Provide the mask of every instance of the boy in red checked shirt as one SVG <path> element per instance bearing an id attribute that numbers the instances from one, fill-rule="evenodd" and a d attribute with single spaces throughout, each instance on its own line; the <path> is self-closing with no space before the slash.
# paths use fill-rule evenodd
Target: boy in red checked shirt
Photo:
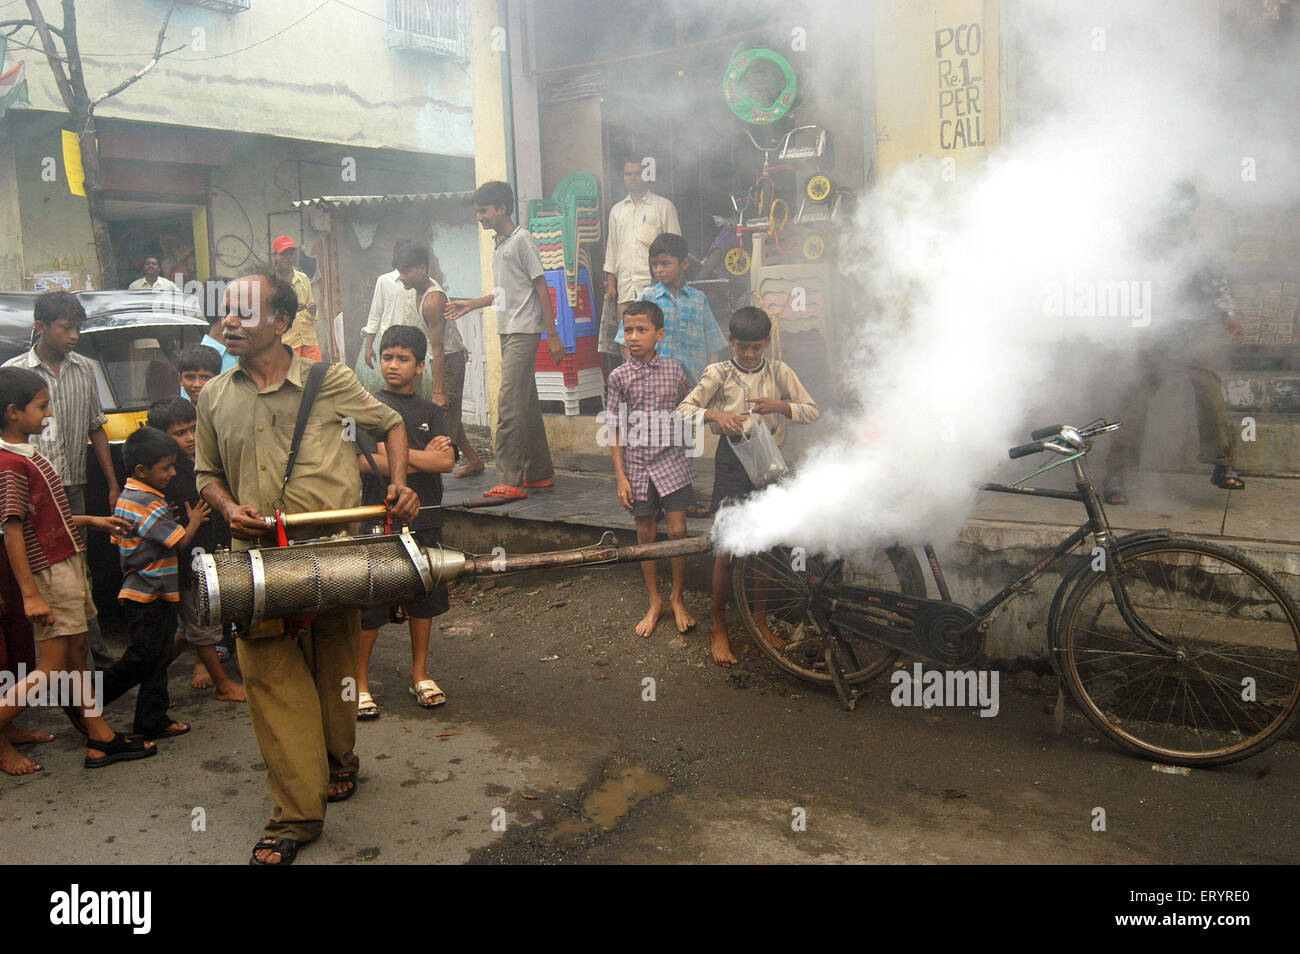
<path id="1" fill-rule="evenodd" d="M 610 443 L 620 503 L 635 516 L 639 543 L 653 542 L 657 535 L 659 509 L 665 512 L 669 540 L 686 537 L 686 510 L 695 499 L 691 485 L 695 475 L 686 457 L 684 440 L 672 441 L 673 435 L 684 436 L 680 416 L 672 427 L 678 403 L 689 393 L 692 384 L 677 361 L 658 355 L 655 347 L 665 336 L 663 311 L 651 301 L 637 301 L 628 306 L 624 316 L 624 339 L 629 359 L 612 372 L 607 382 L 605 420 L 611 439 Z M 641 563 L 649 597 L 649 608 L 636 627 L 637 635 L 649 637 L 663 612 L 654 560 Z M 683 603 L 685 557 L 678 557 L 671 560 L 673 583 L 669 601 L 678 630 L 684 633 L 697 623 Z"/>

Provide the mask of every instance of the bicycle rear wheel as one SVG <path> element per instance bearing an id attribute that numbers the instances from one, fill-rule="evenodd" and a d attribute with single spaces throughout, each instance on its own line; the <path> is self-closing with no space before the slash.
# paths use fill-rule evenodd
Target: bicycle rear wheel
<path id="1" fill-rule="evenodd" d="M 1090 722 L 1128 751 L 1174 765 L 1204 766 L 1232 762 L 1259 753 L 1283 734 L 1300 704 L 1300 612 L 1278 582 L 1253 561 L 1227 547 L 1177 538 L 1136 545 L 1123 551 L 1120 576 L 1135 617 L 1173 646 L 1173 651 L 1159 650 L 1137 635 L 1122 617 L 1106 573 L 1086 573 L 1067 598 L 1054 652 L 1066 685 Z"/>
<path id="2" fill-rule="evenodd" d="M 812 611 L 817 592 L 833 598 L 838 587 L 846 582 L 924 597 L 926 589 L 919 565 L 911 551 L 897 546 L 865 560 L 829 561 L 820 555 L 805 555 L 800 551 L 782 547 L 733 561 L 733 588 L 740 616 L 755 644 L 782 670 L 801 679 L 824 687 L 833 685 L 826 661 L 827 648 L 833 649 L 847 686 L 864 682 L 890 667 L 900 654 L 884 644 L 854 634 L 826 632 Z"/>

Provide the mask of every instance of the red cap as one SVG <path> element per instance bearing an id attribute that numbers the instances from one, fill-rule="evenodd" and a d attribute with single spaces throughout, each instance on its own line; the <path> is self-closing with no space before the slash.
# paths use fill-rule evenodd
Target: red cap
<path id="1" fill-rule="evenodd" d="M 296 248 L 296 244 L 292 238 L 288 236 L 283 235 L 276 238 L 273 242 L 272 247 L 274 252 L 278 254 L 288 249 Z"/>

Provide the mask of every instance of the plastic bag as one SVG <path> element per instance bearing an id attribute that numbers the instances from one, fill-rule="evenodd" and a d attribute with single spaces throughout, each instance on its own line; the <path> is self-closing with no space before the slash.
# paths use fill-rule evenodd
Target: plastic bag
<path id="1" fill-rule="evenodd" d="M 731 447 L 753 485 L 758 488 L 776 481 L 789 470 L 770 431 L 761 416 L 756 415 L 752 435 L 728 438 L 731 442 Z"/>

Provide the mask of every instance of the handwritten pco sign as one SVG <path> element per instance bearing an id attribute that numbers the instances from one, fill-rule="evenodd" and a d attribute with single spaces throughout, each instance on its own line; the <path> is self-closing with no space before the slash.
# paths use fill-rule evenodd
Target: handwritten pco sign
<path id="1" fill-rule="evenodd" d="M 947 151 L 987 145 L 984 134 L 984 76 L 972 71 L 972 60 L 980 56 L 983 44 L 982 26 L 977 22 L 936 30 L 934 36 L 939 92 L 939 129 L 940 149 Z M 976 59 L 974 70 L 979 72 L 983 61 Z"/>

